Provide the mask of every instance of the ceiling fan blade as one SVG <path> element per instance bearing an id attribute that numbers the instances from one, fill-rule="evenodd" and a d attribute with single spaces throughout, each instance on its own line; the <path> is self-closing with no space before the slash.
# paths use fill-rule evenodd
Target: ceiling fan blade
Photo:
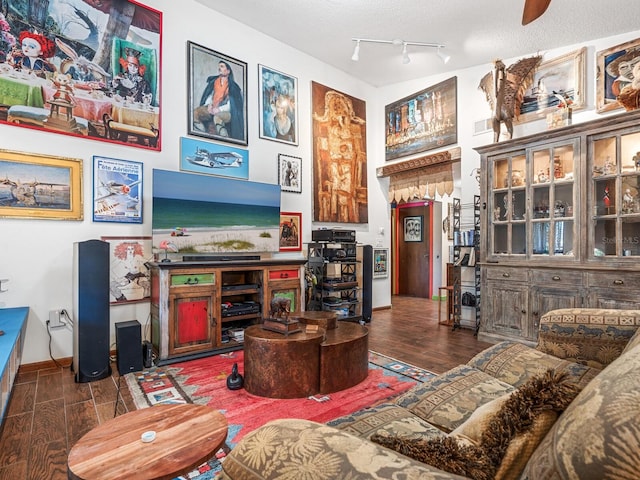
<path id="1" fill-rule="evenodd" d="M 522 20 L 522 25 L 526 25 L 540 17 L 547 9 L 549 5 L 551 0 L 525 0 L 525 2 Z"/>

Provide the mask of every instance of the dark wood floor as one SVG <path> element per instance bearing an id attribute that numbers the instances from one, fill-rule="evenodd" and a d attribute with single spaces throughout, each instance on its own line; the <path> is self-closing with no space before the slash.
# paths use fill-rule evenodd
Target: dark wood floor
<path id="1" fill-rule="evenodd" d="M 99 381 L 77 384 L 68 368 L 51 368 L 35 371 L 22 368 L 16 379 L 5 420 L 0 435 L 0 480 L 49 480 L 66 479 L 66 460 L 69 449 L 84 434 L 100 423 L 114 416 L 118 386 L 118 373 L 114 365 L 112 376 Z M 476 340 L 471 330 L 453 330 L 448 326 L 438 324 L 438 302 L 417 298 L 393 297 L 393 308 L 375 311 L 370 326 L 369 345 L 370 349 L 440 374 L 466 360 L 490 345 Z M 123 380 L 121 386 L 122 401 L 118 402 L 117 415 L 136 409 Z"/>

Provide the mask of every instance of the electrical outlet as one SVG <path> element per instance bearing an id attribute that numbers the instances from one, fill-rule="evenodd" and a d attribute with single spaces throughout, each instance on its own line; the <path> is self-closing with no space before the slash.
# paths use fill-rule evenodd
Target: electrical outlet
<path id="1" fill-rule="evenodd" d="M 61 318 L 61 310 L 50 310 L 49 313 L 49 327 L 51 328 L 55 328 L 64 327 L 65 325 Z"/>

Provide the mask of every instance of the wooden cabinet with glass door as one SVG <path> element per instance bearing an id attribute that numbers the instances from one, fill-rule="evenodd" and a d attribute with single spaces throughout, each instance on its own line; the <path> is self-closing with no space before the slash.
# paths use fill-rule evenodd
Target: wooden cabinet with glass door
<path id="1" fill-rule="evenodd" d="M 480 253 L 483 303 L 479 338 L 492 341 L 511 339 L 536 342 L 539 317 L 552 308 L 588 307 L 601 308 L 640 308 L 640 188 L 640 110 L 608 117 L 476 148 L 481 155 L 481 231 L 488 233 L 481 236 Z M 499 275 L 506 268 L 512 269 L 509 279 Z M 513 279 L 513 269 L 522 271 L 516 283 Z M 521 309 L 507 299 L 513 295 Z"/>

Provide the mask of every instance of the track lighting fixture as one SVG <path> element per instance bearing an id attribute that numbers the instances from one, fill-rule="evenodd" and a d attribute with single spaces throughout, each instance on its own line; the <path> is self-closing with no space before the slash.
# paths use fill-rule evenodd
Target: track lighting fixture
<path id="1" fill-rule="evenodd" d="M 411 60 L 408 54 L 407 46 L 416 46 L 436 48 L 438 57 L 446 64 L 450 60 L 450 56 L 440 50 L 446 46 L 438 43 L 429 43 L 405 41 L 400 39 L 388 40 L 369 39 L 359 38 L 352 38 L 352 41 L 356 42 L 353 54 L 351 58 L 354 62 L 359 60 L 360 46 L 360 42 L 370 43 L 389 44 L 397 46 L 402 46 L 402 64 L 409 64 Z"/>
<path id="2" fill-rule="evenodd" d="M 402 60 L 402 62 L 403 64 L 407 64 L 411 61 L 407 51 L 407 42 L 403 43 Z"/>
<path id="3" fill-rule="evenodd" d="M 358 40 L 357 39 L 356 44 L 353 54 L 351 58 L 352 60 L 357 62 L 359 59 L 360 44 L 360 40 Z"/>
<path id="4" fill-rule="evenodd" d="M 444 64 L 447 64 L 451 57 L 445 53 L 444 54 L 441 50 L 441 47 L 437 47 L 437 56 L 441 59 Z"/>

